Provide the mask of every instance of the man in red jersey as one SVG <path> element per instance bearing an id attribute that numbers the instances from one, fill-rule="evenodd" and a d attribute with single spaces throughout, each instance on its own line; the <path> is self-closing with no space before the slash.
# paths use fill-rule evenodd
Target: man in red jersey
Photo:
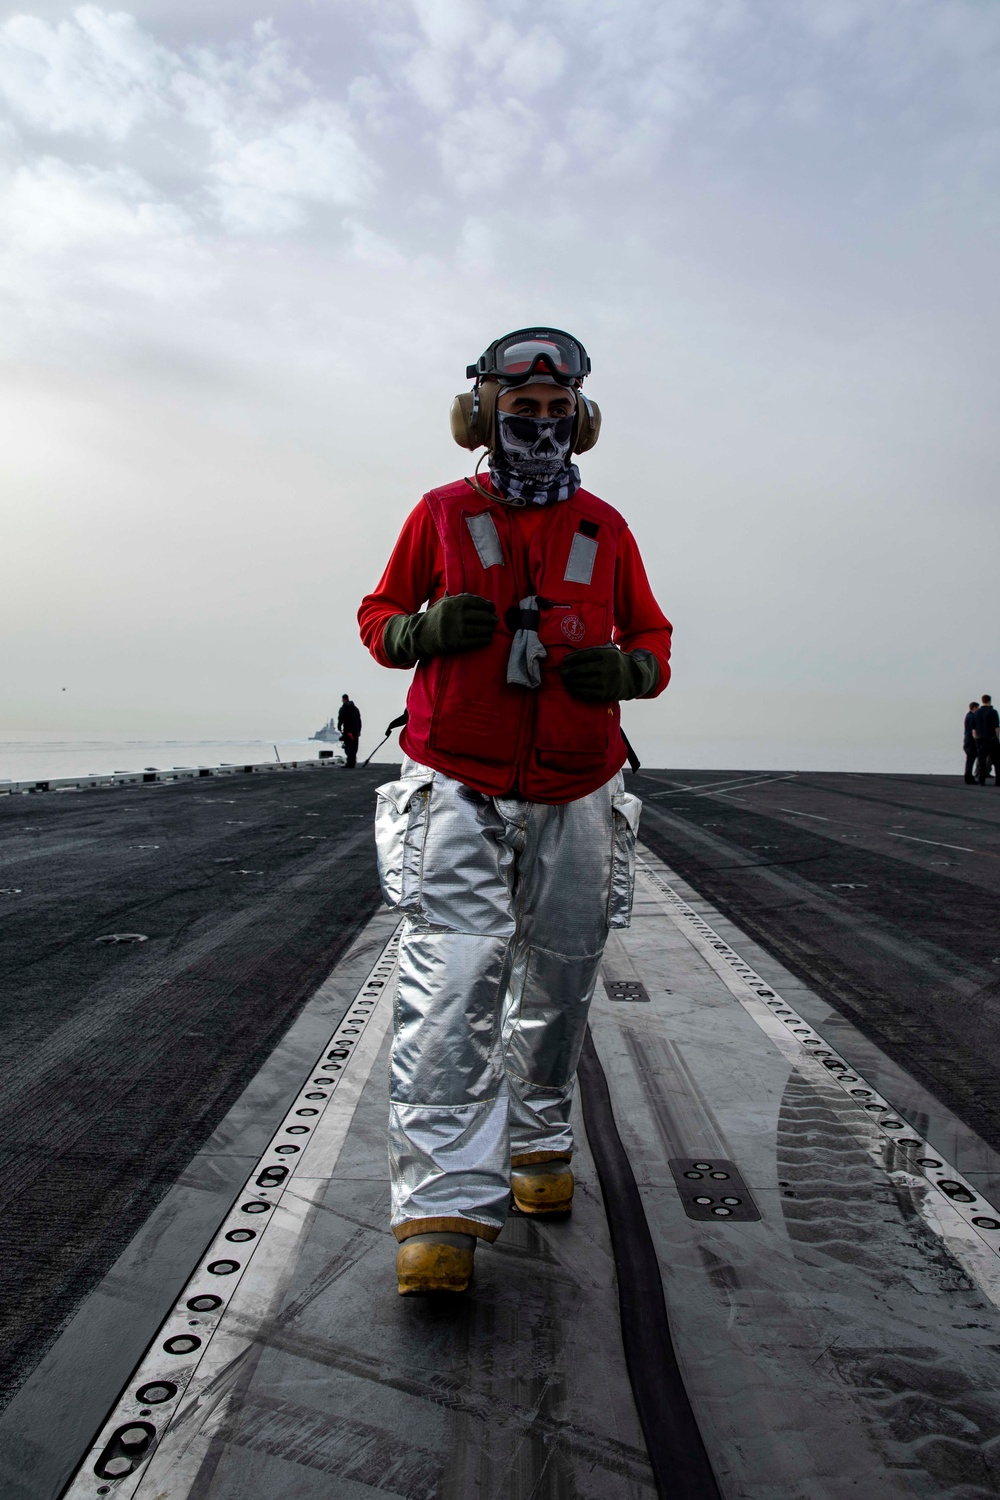
<path id="1" fill-rule="evenodd" d="M 408 517 L 379 585 L 358 610 L 362 639 L 380 664 L 416 671 L 408 694 L 402 778 L 379 788 L 376 837 L 384 899 L 403 914 L 390 1084 L 389 1147 L 399 1292 L 464 1291 L 471 1278 L 476 1240 L 497 1238 L 512 1199 L 521 1213 L 565 1214 L 573 1201 L 571 1106 L 579 1051 L 608 930 L 629 926 L 639 801 L 624 790 L 619 700 L 657 695 L 668 682 L 671 628 L 652 595 L 635 541 L 619 512 L 583 489 L 572 456 L 595 445 L 601 414 L 581 389 L 591 364 L 580 342 L 559 330 L 532 328 L 500 338 L 467 373 L 476 383 L 452 405 L 452 432 L 462 447 L 487 449 L 489 478 L 475 476 L 429 491 Z"/>

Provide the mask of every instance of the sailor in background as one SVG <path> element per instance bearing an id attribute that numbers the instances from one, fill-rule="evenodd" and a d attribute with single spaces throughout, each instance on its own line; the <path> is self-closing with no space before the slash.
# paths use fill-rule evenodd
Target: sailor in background
<path id="1" fill-rule="evenodd" d="M 991 768 L 995 774 L 996 785 L 1000 787 L 1000 716 L 993 706 L 990 694 L 983 694 L 981 705 L 975 712 L 975 732 L 977 751 L 977 780 L 980 785 L 985 784 Z"/>
<path id="2" fill-rule="evenodd" d="M 346 760 L 345 768 L 355 768 L 362 725 L 360 711 L 345 692 L 342 696 L 342 704 L 338 713 L 337 725 L 345 752 Z"/>
<path id="3" fill-rule="evenodd" d="M 976 713 L 979 707 L 978 701 L 972 701 L 969 705 L 969 710 L 965 716 L 963 746 L 965 757 L 964 780 L 966 784 L 975 784 L 975 769 L 977 757 L 977 747 L 975 735 Z"/>
<path id="4" fill-rule="evenodd" d="M 499 1235 L 511 1202 L 529 1214 L 567 1213 L 573 1196 L 571 1101 L 587 1015 L 609 929 L 630 925 L 639 800 L 625 791 L 621 769 L 629 755 L 619 725 L 619 700 L 658 695 L 668 683 L 671 628 L 652 595 L 635 541 L 622 515 L 582 487 L 572 456 L 595 446 L 601 414 L 581 389 L 591 363 L 580 342 L 559 330 L 533 328 L 499 338 L 467 373 L 475 386 L 452 403 L 452 435 L 463 448 L 485 447 L 489 470 L 427 492 L 406 521 L 384 575 L 358 611 L 362 639 L 382 666 L 416 670 L 408 695 L 402 778 L 379 788 L 376 835 L 384 899 L 405 915 L 394 1016 L 389 1147 L 399 1292 L 465 1291 L 472 1273 L 476 1242 Z"/>

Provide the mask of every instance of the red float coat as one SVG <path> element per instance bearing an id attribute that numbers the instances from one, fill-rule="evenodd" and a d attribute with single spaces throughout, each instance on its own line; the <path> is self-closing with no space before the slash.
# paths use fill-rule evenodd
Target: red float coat
<path id="1" fill-rule="evenodd" d="M 571 499 L 546 507 L 512 507 L 478 493 L 467 479 L 428 492 L 407 519 L 378 588 L 364 599 L 358 613 L 362 639 L 377 661 L 392 667 L 381 643 L 386 623 L 393 614 L 411 614 L 446 594 L 473 593 L 493 601 L 500 623 L 489 647 L 420 660 L 407 697 L 409 720 L 399 742 L 407 755 L 489 795 L 514 795 L 545 803 L 566 803 L 588 794 L 609 780 L 627 760 L 616 703 L 587 703 L 569 695 L 557 669 L 569 651 L 615 643 L 623 650 L 650 650 L 661 666 L 655 697 L 668 682 L 671 627 L 653 597 L 635 541 L 621 515 L 583 488 Z M 519 601 L 530 594 L 542 600 L 538 635 L 547 652 L 538 689 L 508 684 L 505 678 Z"/>

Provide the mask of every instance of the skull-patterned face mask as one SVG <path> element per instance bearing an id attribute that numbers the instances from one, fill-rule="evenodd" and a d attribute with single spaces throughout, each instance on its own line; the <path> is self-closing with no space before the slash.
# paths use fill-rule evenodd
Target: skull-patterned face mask
<path id="1" fill-rule="evenodd" d="M 509 501 L 543 505 L 569 498 L 581 484 L 578 468 L 569 462 L 575 415 L 552 418 L 535 418 L 497 411 L 499 449 L 491 456 L 490 471 L 492 482 Z"/>
<path id="2" fill-rule="evenodd" d="M 506 458 L 512 469 L 521 477 L 545 480 L 552 479 L 565 464 L 568 456 L 574 422 L 574 415 L 551 418 L 528 417 L 501 411 L 497 413 L 500 440 Z"/>

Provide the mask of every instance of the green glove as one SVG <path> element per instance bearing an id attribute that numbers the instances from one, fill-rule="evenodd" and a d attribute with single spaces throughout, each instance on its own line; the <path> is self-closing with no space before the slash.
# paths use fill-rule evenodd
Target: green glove
<path id="1" fill-rule="evenodd" d="M 383 634 L 383 646 L 394 666 L 412 667 L 418 660 L 442 654 L 482 648 L 491 642 L 499 621 L 492 602 L 472 594 L 461 594 L 454 596 L 444 596 L 422 613 L 392 616 L 387 622 Z"/>
<path id="2" fill-rule="evenodd" d="M 611 645 L 570 653 L 560 666 L 560 672 L 565 686 L 570 694 L 585 701 L 610 702 L 645 696 L 652 692 L 659 682 L 660 670 L 657 660 L 650 652 L 643 650 L 625 654 Z"/>

